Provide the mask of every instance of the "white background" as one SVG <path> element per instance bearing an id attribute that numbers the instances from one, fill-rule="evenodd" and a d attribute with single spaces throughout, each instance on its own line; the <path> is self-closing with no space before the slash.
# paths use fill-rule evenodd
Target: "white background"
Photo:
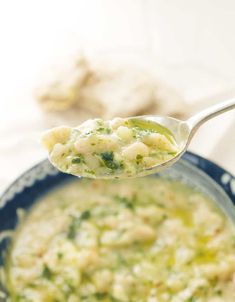
<path id="1" fill-rule="evenodd" d="M 82 48 L 85 53 L 133 61 L 150 66 L 159 77 L 167 81 L 180 92 L 189 105 L 199 109 L 227 97 L 235 97 L 235 0 L 229 0 L 55 0 L 40 0 L 0 1 L 0 165 L 0 189 L 2 189 L 20 173 L 46 155 L 35 139 L 29 139 L 29 135 L 39 132 L 45 127 L 43 117 L 35 102 L 32 92 L 42 73 L 51 63 L 58 61 Z M 191 150 L 209 158 L 235 173 L 235 113 L 231 112 L 217 118 L 203 126 L 192 142 Z"/>

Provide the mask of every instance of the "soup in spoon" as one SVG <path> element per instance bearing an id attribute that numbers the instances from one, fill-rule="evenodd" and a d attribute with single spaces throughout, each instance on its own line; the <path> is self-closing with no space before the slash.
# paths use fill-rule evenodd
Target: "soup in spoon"
<path id="1" fill-rule="evenodd" d="M 152 167 L 166 162 L 176 156 L 179 152 L 179 148 L 176 143 L 173 134 L 166 128 L 156 123 L 149 121 L 136 118 L 129 119 L 116 118 L 110 121 L 105 121 L 101 119 L 93 119 L 85 122 L 79 126 L 74 128 L 63 126 L 49 130 L 43 135 L 42 142 L 49 152 L 49 156 L 51 163 L 61 171 L 78 176 L 82 176 L 92 178 L 122 178 L 139 176 L 144 171 Z"/>

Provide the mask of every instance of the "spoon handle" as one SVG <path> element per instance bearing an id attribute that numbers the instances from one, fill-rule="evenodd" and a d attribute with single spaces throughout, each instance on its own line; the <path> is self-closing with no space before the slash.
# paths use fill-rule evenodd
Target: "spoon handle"
<path id="1" fill-rule="evenodd" d="M 187 123 L 191 128 L 192 134 L 194 134 L 200 126 L 210 119 L 225 112 L 230 110 L 235 109 L 235 99 L 232 99 L 228 100 L 212 106 L 196 114 L 190 118 L 188 119 Z"/>

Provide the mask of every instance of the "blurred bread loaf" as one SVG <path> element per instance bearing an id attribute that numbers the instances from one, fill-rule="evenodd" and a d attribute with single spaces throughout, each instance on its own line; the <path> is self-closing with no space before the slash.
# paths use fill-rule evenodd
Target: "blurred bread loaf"
<path id="1" fill-rule="evenodd" d="M 73 118 L 79 120 L 83 120 L 83 111 L 86 117 L 101 117 L 105 119 L 109 119 L 118 116 L 122 117 L 146 114 L 154 114 L 176 116 L 183 116 L 185 112 L 185 105 L 181 96 L 175 91 L 164 83 L 153 77 L 149 71 L 133 66 L 126 66 L 114 67 L 110 62 L 99 64 L 90 61 L 83 56 L 79 55 L 71 64 L 64 64 L 60 70 L 54 72 L 50 79 L 45 81 L 36 91 L 36 97 L 41 107 L 44 111 L 53 113 L 54 116 L 59 115 L 62 119 Z"/>
<path id="2" fill-rule="evenodd" d="M 75 61 L 71 63 L 65 64 L 59 68 L 58 66 L 54 69 L 47 73 L 47 75 L 40 87 L 35 90 L 36 97 L 42 109 L 46 111 L 62 111 L 66 110 L 70 108 L 77 103 L 80 99 L 81 88 L 84 87 L 86 81 L 90 74 L 90 70 L 88 61 L 82 56 L 79 56 Z"/>
<path id="3" fill-rule="evenodd" d="M 132 116 L 143 112 L 153 104 L 154 100 L 154 93 L 155 89 L 153 81 L 147 74 L 135 69 L 125 68 L 121 68 L 114 71 L 107 70 L 97 70 L 97 73 L 93 72 L 93 77 L 91 77 L 81 91 L 81 98 L 79 104 L 82 108 L 85 108 L 104 118 L 111 118 L 117 116 Z"/>

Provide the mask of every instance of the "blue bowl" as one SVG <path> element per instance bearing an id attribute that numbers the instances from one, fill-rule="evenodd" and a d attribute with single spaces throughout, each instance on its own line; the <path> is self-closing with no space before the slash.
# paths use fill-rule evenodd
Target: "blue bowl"
<path id="1" fill-rule="evenodd" d="M 183 157 L 173 166 L 158 174 L 167 177 L 180 179 L 190 185 L 197 188 L 212 198 L 219 207 L 235 222 L 235 178 L 229 173 L 214 163 L 195 154 L 190 152 L 186 152 Z M 0 198 L 0 232 L 7 230 L 14 229 L 17 223 L 17 209 L 19 208 L 28 209 L 41 196 L 57 186 L 61 186 L 64 182 L 75 179 L 75 177 L 60 172 L 52 166 L 48 160 L 44 160 L 23 174 L 7 188 Z M 3 240 L 0 244 L 0 265 L 3 264 L 4 259 L 3 255 L 7 245 L 7 240 Z M 0 298 L 0 302 L 5 301 Z"/>

